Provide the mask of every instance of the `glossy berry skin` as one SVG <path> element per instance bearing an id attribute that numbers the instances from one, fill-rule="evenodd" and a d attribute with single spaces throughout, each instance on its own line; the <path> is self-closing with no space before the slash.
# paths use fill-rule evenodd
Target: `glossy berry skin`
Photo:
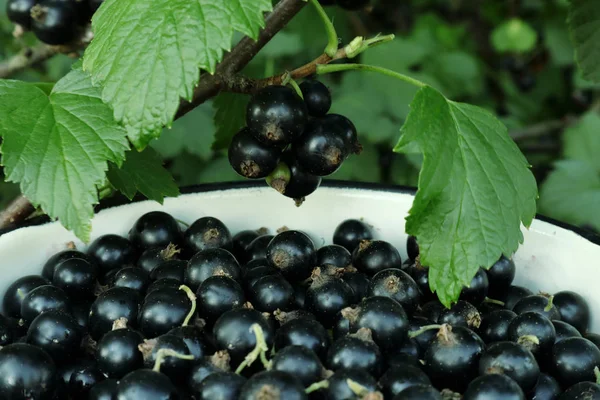
<path id="1" fill-rule="evenodd" d="M 367 371 L 372 376 L 379 377 L 381 373 L 382 359 L 382 355 L 378 346 L 372 340 L 364 340 L 360 338 L 349 335 L 338 339 L 332 343 L 327 356 L 327 368 L 336 371 L 342 369 L 359 369 Z"/>
<path id="2" fill-rule="evenodd" d="M 552 349 L 551 362 L 552 374 L 563 387 L 569 387 L 577 383 L 585 381 L 595 381 L 594 370 L 595 367 L 600 367 L 600 350 L 590 341 L 584 338 L 575 337 L 562 340 L 554 345 Z"/>
<path id="3" fill-rule="evenodd" d="M 514 312 L 519 315 L 528 312 L 537 312 L 551 320 L 560 320 L 560 314 L 555 306 L 549 304 L 549 298 L 545 296 L 541 295 L 531 295 L 523 298 L 517 302 L 513 308 Z"/>
<path id="4" fill-rule="evenodd" d="M 296 93 L 293 89 L 283 86 L 269 86 L 256 93 L 247 105 L 246 116 L 246 124 L 258 140 L 273 147 L 284 147 L 299 138 L 303 133 L 307 121 L 308 113 L 307 108 L 304 102 Z"/>
<path id="5" fill-rule="evenodd" d="M 515 285 L 511 285 L 502 298 L 498 299 L 505 302 L 505 308 L 511 310 L 512 310 L 518 301 L 525 297 L 533 295 L 532 291 L 526 288 L 519 286 Z"/>
<path id="6" fill-rule="evenodd" d="M 596 383 L 590 382 L 581 382 L 570 387 L 561 394 L 558 398 L 558 400 L 573 400 L 590 399 L 595 400 L 600 399 L 600 385 Z"/>
<path id="7" fill-rule="evenodd" d="M 29 29 L 31 26 L 31 8 L 39 1 L 35 0 L 9 0 L 6 5 L 6 13 L 10 21 L 16 24 L 20 25 L 25 29 Z"/>
<path id="8" fill-rule="evenodd" d="M 507 340 L 508 334 L 508 326 L 517 315 L 513 311 L 507 310 L 496 310 L 482 316 L 481 323 L 477 331 L 479 335 L 486 343 L 490 343 Z"/>
<path id="9" fill-rule="evenodd" d="M 191 393 L 196 400 L 210 400 L 214 399 L 229 400 L 235 400 L 238 398 L 241 388 L 247 379 L 235 373 L 222 371 L 213 373 L 208 376 L 202 381 L 197 389 L 192 391 Z"/>
<path id="10" fill-rule="evenodd" d="M 268 346 L 272 346 L 274 334 L 272 326 L 259 311 L 249 309 L 239 308 L 225 312 L 215 323 L 213 327 L 213 333 L 218 349 L 227 350 L 232 358 L 232 365 L 238 365 L 250 351 L 252 351 L 256 345 L 256 338 L 250 327 L 254 324 L 258 324 L 261 328 Z"/>
<path id="11" fill-rule="evenodd" d="M 337 126 L 319 119 L 314 119 L 309 122 L 303 134 L 293 145 L 292 150 L 300 168 L 310 174 L 321 177 L 330 175 L 337 171 L 348 156 L 349 152 L 345 141 L 340 131 Z"/>
<path id="12" fill-rule="evenodd" d="M 57 378 L 56 368 L 50 356 L 42 350 L 32 345 L 20 343 L 16 343 L 3 347 L 0 351 L 0 398 L 7 399 L 25 399 L 48 400 L 52 399 Z"/>
<path id="13" fill-rule="evenodd" d="M 400 303 L 406 312 L 411 316 L 419 305 L 421 294 L 419 288 L 413 279 L 405 272 L 399 269 L 391 268 L 380 271 L 371 278 L 369 287 L 368 296 L 381 296 L 388 297 Z"/>
<path id="14" fill-rule="evenodd" d="M 96 263 L 99 268 L 99 274 L 103 275 L 112 270 L 135 265 L 138 255 L 137 250 L 128 239 L 118 235 L 108 234 L 100 237 L 92 242 L 86 252 Z"/>
<path id="15" fill-rule="evenodd" d="M 77 29 L 77 24 L 73 23 L 77 19 L 76 8 L 71 4 L 57 0 L 46 0 L 39 3 L 39 9 L 32 8 L 32 30 L 38 39 L 47 44 L 54 45 L 67 44 L 76 39 Z"/>
<path id="16" fill-rule="evenodd" d="M 72 299 L 84 299 L 93 297 L 98 275 L 98 269 L 96 264 L 87 260 L 79 258 L 72 258 L 62 262 L 55 267 L 52 284 L 61 289 Z"/>
<path id="17" fill-rule="evenodd" d="M 333 243 L 345 247 L 350 253 L 364 240 L 373 240 L 373 235 L 371 229 L 368 225 L 361 221 L 356 219 L 348 219 L 339 224 L 336 228 L 333 235 Z"/>
<path id="18" fill-rule="evenodd" d="M 178 222 L 170 215 L 164 212 L 158 211 L 154 211 L 142 215 L 134 224 L 129 233 L 129 239 L 133 245 L 141 249 L 148 249 L 154 247 L 164 248 L 171 244 L 178 245 L 181 241 L 182 237 Z"/>
<path id="19" fill-rule="evenodd" d="M 138 346 L 143 342 L 143 338 L 140 333 L 129 328 L 112 330 L 107 333 L 98 341 L 96 353 L 96 359 L 100 370 L 110 378 L 120 379 L 130 372 L 142 367 L 144 362 L 142 353 L 138 350 Z"/>
<path id="20" fill-rule="evenodd" d="M 286 278 L 291 282 L 304 280 L 310 276 L 312 270 L 315 266 L 317 258 L 314 244 L 308 236 L 300 231 L 288 230 L 275 236 L 267 246 L 266 258 L 270 265 L 278 269 L 282 274 Z"/>
<path id="21" fill-rule="evenodd" d="M 587 330 L 589 326 L 590 316 L 590 309 L 586 300 L 580 295 L 571 291 L 561 291 L 554 295 L 553 303 L 559 312 L 561 320 L 568 323 L 576 328 L 580 333 L 584 334 Z"/>
<path id="22" fill-rule="evenodd" d="M 203 250 L 221 248 L 228 250 L 232 250 L 232 238 L 229 230 L 222 221 L 213 217 L 204 217 L 195 221 L 184 233 L 184 243 L 186 247 L 193 254 Z"/>
<path id="23" fill-rule="evenodd" d="M 436 330 L 426 330 L 413 338 L 418 346 L 419 355 L 421 358 L 425 351 L 429 346 L 430 342 L 436 334 Z M 409 332 L 411 332 L 419 330 L 425 326 L 433 324 L 432 322 L 422 317 L 414 316 L 409 321 Z"/>
<path id="24" fill-rule="evenodd" d="M 432 385 L 426 374 L 420 368 L 410 365 L 402 365 L 400 366 L 393 366 L 388 369 L 379 380 L 379 386 L 384 397 L 385 398 L 392 398 L 403 390 L 411 386 L 420 384 L 427 385 Z"/>
<path id="25" fill-rule="evenodd" d="M 498 299 L 502 298 L 504 293 L 508 290 L 514 279 L 516 271 L 515 265 L 512 259 L 506 258 L 505 256 L 501 256 L 501 258 L 490 268 L 486 271 L 489 283 L 488 296 L 493 299 Z"/>
<path id="26" fill-rule="evenodd" d="M 112 287 L 121 287 L 133 289 L 141 295 L 145 292 L 150 283 L 150 276 L 144 269 L 136 267 L 126 267 L 118 270 L 112 280 Z"/>
<path id="27" fill-rule="evenodd" d="M 281 158 L 281 162 L 285 164 L 289 170 L 289 180 L 285 184 L 283 189 L 279 188 L 272 184 L 280 193 L 289 198 L 301 200 L 313 193 L 318 189 L 322 181 L 321 177 L 311 174 L 303 170 L 298 163 L 292 151 L 286 149 Z"/>
<path id="28" fill-rule="evenodd" d="M 330 346 L 331 342 L 329 335 L 327 331 L 319 321 L 303 318 L 298 318 L 287 322 L 278 329 L 275 335 L 274 344 L 276 351 L 279 351 L 286 347 L 296 345 L 304 347 L 311 350 L 322 359 L 324 359 Z"/>
<path id="29" fill-rule="evenodd" d="M 162 288 L 154 291 L 146 296 L 140 309 L 138 316 L 138 326 L 141 333 L 147 337 L 153 338 L 166 333 L 175 327 L 182 325 L 191 308 L 191 301 L 183 290 L 168 288 Z"/>
<path id="30" fill-rule="evenodd" d="M 268 390 L 278 393 L 279 399 L 292 400 L 304 400 L 308 399 L 308 395 L 304 391 L 301 381 L 294 376 L 285 372 L 272 370 L 270 371 L 263 371 L 254 375 L 244 383 L 240 391 L 239 400 L 254 400 L 262 398 L 261 394 Z"/>
<path id="31" fill-rule="evenodd" d="M 44 285 L 36 288 L 29 292 L 24 298 L 21 305 L 21 317 L 27 324 L 34 320 L 37 316 L 46 311 L 53 310 L 60 310 L 70 312 L 70 300 L 64 291 L 54 286 L 48 285 Z"/>
<path id="32" fill-rule="evenodd" d="M 520 337 L 529 336 L 535 336 L 539 342 L 539 345 L 528 340 L 521 344 L 532 352 L 538 361 L 548 354 L 554 344 L 556 336 L 555 328 L 549 320 L 541 314 L 534 312 L 527 312 L 514 318 L 509 325 L 508 330 L 508 340 L 518 342 Z"/>
<path id="33" fill-rule="evenodd" d="M 169 331 L 168 334 L 176 336 L 182 339 L 186 345 L 191 355 L 194 356 L 194 360 L 199 360 L 203 357 L 213 352 L 212 346 L 208 341 L 205 332 L 196 326 L 192 325 L 188 325 L 184 326 L 178 326 Z"/>
<path id="34" fill-rule="evenodd" d="M 481 316 L 478 310 L 471 304 L 463 300 L 459 300 L 449 309 L 444 310 L 441 314 L 438 320 L 438 324 L 447 324 L 453 326 L 461 326 L 475 330 L 481 325 Z"/>
<path id="35" fill-rule="evenodd" d="M 246 249 L 247 259 L 248 262 L 259 259 L 266 259 L 267 246 L 271 241 L 274 237 L 273 235 L 261 235 L 255 239 L 250 243 Z"/>
<path id="36" fill-rule="evenodd" d="M 531 352 L 518 344 L 513 342 L 504 341 L 491 344 L 482 355 L 479 364 L 479 375 L 494 374 L 502 374 L 508 376 L 518 384 L 525 393 L 529 393 L 533 389 L 537 382 L 540 374 L 540 368 L 535 358 Z"/>
<path id="37" fill-rule="evenodd" d="M 187 385 L 190 389 L 192 393 L 199 391 L 202 383 L 204 379 L 213 374 L 218 372 L 222 372 L 222 370 L 216 366 L 207 358 L 203 358 L 193 362 L 194 363 L 189 374 Z"/>
<path id="38" fill-rule="evenodd" d="M 324 246 L 318 249 L 317 254 L 317 266 L 332 265 L 339 268 L 344 268 L 351 264 L 352 261 L 351 254 L 347 249 L 342 246 L 333 244 L 334 245 L 330 245 Z"/>
<path id="39" fill-rule="evenodd" d="M 28 329 L 27 336 L 27 343 L 37 346 L 46 351 L 53 359 L 57 363 L 62 363 L 68 360 L 78 353 L 82 337 L 82 332 L 76 320 L 69 314 L 63 311 L 57 310 L 50 310 L 39 315 L 33 320 Z"/>
<path id="40" fill-rule="evenodd" d="M 555 320 L 551 320 L 556 332 L 556 336 L 555 343 L 567 338 L 574 337 L 582 337 L 578 330 L 571 325 L 563 321 Z"/>
<path id="41" fill-rule="evenodd" d="M 348 154 L 358 154 L 362 151 L 362 147 L 358 139 L 357 131 L 355 126 L 347 117 L 337 114 L 329 114 L 322 118 L 327 125 L 332 125 L 337 132 L 338 135 L 341 136 L 346 146 Z"/>
<path id="42" fill-rule="evenodd" d="M 117 391 L 118 381 L 114 379 L 105 379 L 92 387 L 88 394 L 88 400 L 112 400 L 116 399 Z"/>
<path id="43" fill-rule="evenodd" d="M 300 380 L 303 386 L 307 387 L 313 383 L 321 380 L 324 370 L 320 360 L 313 351 L 302 346 L 295 345 L 284 348 L 275 354 L 272 360 L 272 370 L 285 372 L 293 375 Z"/>
<path id="44" fill-rule="evenodd" d="M 347 10 L 354 11 L 358 10 L 363 8 L 369 4 L 369 0 L 336 0 L 336 2 L 338 6 Z"/>
<path id="45" fill-rule="evenodd" d="M 139 399 L 174 400 L 180 398 L 176 388 L 167 376 L 161 373 L 148 369 L 140 369 L 129 373 L 121 379 L 117 387 L 117 399 Z"/>
<path id="46" fill-rule="evenodd" d="M 256 230 L 244 230 L 239 232 L 232 237 L 232 250 L 231 252 L 236 258 L 239 262 L 243 263 L 247 261 L 246 250 L 250 243 L 260 235 Z"/>
<path id="47" fill-rule="evenodd" d="M 341 370 L 337 371 L 328 379 L 329 383 L 329 387 L 323 390 L 326 399 L 335 400 L 351 400 L 356 399 L 356 395 L 350 388 L 347 383 L 348 378 L 349 379 L 357 383 L 366 389 L 370 393 L 376 392 L 378 389 L 376 380 L 364 370 L 351 369 L 353 370 Z"/>
<path id="48" fill-rule="evenodd" d="M 245 301 L 245 295 L 243 290 L 239 283 L 227 276 L 212 276 L 205 280 L 200 286 L 196 293 L 198 312 L 207 322 L 212 323 L 218 319 L 222 314 L 234 308 L 241 307 Z"/>
<path id="49" fill-rule="evenodd" d="M 40 286 L 48 285 L 51 283 L 44 278 L 38 275 L 27 275 L 16 280 L 7 288 L 2 301 L 2 305 L 5 315 L 16 318 L 21 318 L 21 305 L 25 296 L 32 290 Z"/>
<path id="50" fill-rule="evenodd" d="M 478 363 L 485 346 L 483 342 L 474 332 L 467 328 L 461 327 L 451 327 L 444 325 L 433 339 L 424 356 L 424 369 L 437 389 L 447 388 L 456 391 L 461 391 L 465 389 L 468 384 L 477 374 Z"/>
<path id="51" fill-rule="evenodd" d="M 416 258 L 419 254 L 419 247 L 415 236 L 410 235 L 407 240 L 407 244 L 406 246 L 407 252 L 409 259 L 413 260 L 417 259 Z"/>
<path id="52" fill-rule="evenodd" d="M 346 282 L 352 289 L 354 293 L 354 298 L 353 303 L 359 303 L 363 298 L 367 297 L 369 289 L 370 283 L 370 278 L 366 274 L 355 272 L 357 273 L 352 272 L 346 273 L 341 277 L 342 281 Z"/>
<path id="53" fill-rule="evenodd" d="M 175 255 L 166 248 L 160 247 L 154 247 L 143 251 L 137 261 L 136 266 L 144 270 L 149 274 L 159 265 L 168 260 L 176 259 Z"/>
<path id="54" fill-rule="evenodd" d="M 468 386 L 462 398 L 464 400 L 525 400 L 526 398 L 521 388 L 511 379 L 505 375 L 494 374 L 490 375 L 481 376 L 473 380 Z"/>
<path id="55" fill-rule="evenodd" d="M 258 311 L 271 313 L 277 310 L 288 311 L 293 307 L 294 297 L 294 289 L 290 283 L 281 275 L 271 275 L 262 277 L 253 284 L 249 292 L 250 301 Z"/>
<path id="56" fill-rule="evenodd" d="M 265 276 L 274 275 L 281 275 L 279 271 L 275 268 L 267 264 L 266 260 L 255 260 L 252 262 L 255 264 L 260 264 L 258 263 L 254 263 L 254 261 L 260 261 L 260 263 L 264 265 L 258 265 L 248 270 L 244 271 L 244 286 L 248 292 L 254 284 L 254 283 Z"/>
<path id="57" fill-rule="evenodd" d="M 560 386 L 556 380 L 551 376 L 545 373 L 541 373 L 538 379 L 538 381 L 534 389 L 529 394 L 530 398 L 535 400 L 540 399 L 556 399 L 562 392 Z"/>
<path id="58" fill-rule="evenodd" d="M 150 279 L 154 281 L 161 279 L 172 279 L 182 283 L 183 284 L 184 280 L 184 276 L 188 266 L 188 262 L 181 260 L 167 260 L 155 267 L 150 275 Z"/>
<path id="59" fill-rule="evenodd" d="M 472 279 L 470 285 L 462 289 L 459 299 L 466 301 L 476 306 L 480 304 L 484 301 L 488 294 L 488 290 L 489 284 L 488 277 L 485 271 L 481 267 Z"/>
<path id="60" fill-rule="evenodd" d="M 330 277 L 325 278 L 314 281 L 306 292 L 305 305 L 306 310 L 314 314 L 318 320 L 326 327 L 331 327 L 334 321 L 335 315 L 344 308 L 349 306 L 354 299 L 354 294 L 350 286 L 342 280 Z"/>
<path id="61" fill-rule="evenodd" d="M 57 265 L 68 259 L 75 258 L 88 259 L 86 260 L 94 261 L 88 255 L 79 251 L 75 250 L 65 250 L 54 255 L 50 257 L 44 265 L 41 272 L 42 277 L 50 281 L 53 279 L 55 269 Z"/>
<path id="62" fill-rule="evenodd" d="M 300 86 L 309 115 L 315 117 L 321 117 L 326 115 L 331 107 L 332 101 L 331 94 L 328 88 L 321 82 L 317 80 L 305 80 L 300 85 Z"/>
<path id="63" fill-rule="evenodd" d="M 407 316 L 401 305 L 392 299 L 378 296 L 365 298 L 359 305 L 355 314 L 349 316 L 350 327 L 350 331 L 354 332 L 361 328 L 367 328 L 371 330 L 374 340 L 383 352 L 395 347 L 397 344 L 405 339 L 409 328 L 409 324 Z"/>
<path id="64" fill-rule="evenodd" d="M 228 150 L 228 160 L 233 169 L 240 175 L 246 178 L 253 179 L 258 179 L 267 177 L 277 166 L 282 151 L 278 148 L 269 146 L 261 141 L 257 140 L 248 128 L 244 128 L 233 137 Z"/>
<path id="65" fill-rule="evenodd" d="M 430 287 L 429 278 L 429 268 L 418 264 L 412 266 L 405 269 L 404 271 L 410 274 L 413 279 L 417 285 L 420 291 L 421 295 L 421 302 L 424 303 L 428 302 L 437 298 L 435 294 L 431 291 Z"/>
<path id="66" fill-rule="evenodd" d="M 118 287 L 114 287 L 100 294 L 92 304 L 90 311 L 88 323 L 89 333 L 94 340 L 99 340 L 103 335 L 111 330 L 114 321 L 120 318 L 127 318 L 129 327 L 136 325 L 141 299 L 138 293 L 134 289 Z"/>
<path id="67" fill-rule="evenodd" d="M 144 364 L 146 368 L 150 368 L 154 366 L 159 349 L 169 349 L 174 351 L 179 354 L 188 355 L 190 354 L 188 347 L 182 338 L 171 334 L 165 334 L 156 338 L 156 340 L 149 355 L 145 357 Z M 161 365 L 160 371 L 174 381 L 180 380 L 185 377 L 191 368 L 192 361 L 178 358 L 176 357 L 166 357 Z"/>
<path id="68" fill-rule="evenodd" d="M 191 258 L 186 268 L 184 268 L 184 283 L 194 291 L 207 279 L 215 275 L 225 275 L 241 283 L 241 270 L 238 262 L 230 252 L 221 248 L 214 248 L 199 251 Z"/>
<path id="69" fill-rule="evenodd" d="M 397 249 L 387 242 L 378 240 L 366 240 L 359 243 L 359 246 L 355 248 L 352 254 L 352 265 L 360 271 L 368 275 L 372 276 L 383 270 L 392 268 L 397 269 L 401 269 L 402 263 L 401 257 Z"/>
<path id="70" fill-rule="evenodd" d="M 106 379 L 103 373 L 96 367 L 88 367 L 74 372 L 71 376 L 68 386 L 69 394 L 74 398 L 87 398 L 92 387 L 98 383 Z"/>

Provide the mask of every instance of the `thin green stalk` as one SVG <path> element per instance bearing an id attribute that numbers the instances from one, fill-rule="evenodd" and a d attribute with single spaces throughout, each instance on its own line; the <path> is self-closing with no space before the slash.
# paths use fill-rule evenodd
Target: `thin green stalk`
<path id="1" fill-rule="evenodd" d="M 439 329 L 443 326 L 439 324 L 432 324 L 430 325 L 426 325 L 417 330 L 409 332 L 408 336 L 410 337 L 408 338 L 413 338 L 427 331 L 436 329 L 440 330 Z"/>
<path id="2" fill-rule="evenodd" d="M 254 349 L 249 353 L 238 367 L 235 372 L 236 374 L 240 374 L 246 367 L 251 365 L 256 359 L 260 357 L 261 362 L 265 368 L 265 369 L 269 369 L 270 364 L 268 359 L 266 357 L 266 353 L 269 349 L 264 337 L 263 329 L 257 324 L 253 324 L 251 327 L 256 339 L 256 345 Z"/>
<path id="3" fill-rule="evenodd" d="M 317 65 L 317 74 L 321 75 L 330 73 L 346 71 L 363 71 L 376 72 L 399 80 L 411 84 L 420 88 L 426 86 L 426 84 L 420 81 L 410 77 L 385 68 L 362 64 L 334 64 L 322 65 Z"/>
<path id="4" fill-rule="evenodd" d="M 176 352 L 171 349 L 163 348 L 157 351 L 156 359 L 155 363 L 153 367 L 153 371 L 160 372 L 161 365 L 166 357 L 174 357 L 185 360 L 194 360 L 194 355 L 187 355 Z"/>
<path id="5" fill-rule="evenodd" d="M 187 286 L 185 285 L 181 285 L 178 290 L 182 290 L 185 292 L 191 303 L 191 308 L 182 325 L 183 326 L 187 326 L 194 315 L 196 310 L 196 297 L 192 290 Z"/>
<path id="6" fill-rule="evenodd" d="M 288 83 L 291 87 L 292 86 L 300 98 L 304 99 L 302 92 L 299 86 L 295 81 L 294 79 L 290 79 Z"/>
<path id="7" fill-rule="evenodd" d="M 333 58 L 335 56 L 338 49 L 338 36 L 334 26 L 332 22 L 321 5 L 318 0 L 309 0 L 313 5 L 324 23 L 328 38 L 328 43 L 324 51 L 324 53 Z"/>
<path id="8" fill-rule="evenodd" d="M 316 391 L 321 389 L 325 389 L 329 387 L 329 381 L 327 380 L 321 380 L 323 381 L 316 382 L 312 384 L 305 389 L 305 394 L 309 394 Z"/>

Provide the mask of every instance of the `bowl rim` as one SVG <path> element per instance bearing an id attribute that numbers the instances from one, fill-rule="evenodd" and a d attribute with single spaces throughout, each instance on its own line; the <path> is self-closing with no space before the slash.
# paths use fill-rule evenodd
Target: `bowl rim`
<path id="1" fill-rule="evenodd" d="M 417 191 L 416 187 L 388 184 L 365 182 L 334 180 L 323 180 L 321 187 L 344 189 L 344 188 L 378 192 L 393 193 L 415 195 Z M 267 185 L 261 181 L 232 181 L 226 182 L 203 183 L 180 187 L 180 195 L 218 191 L 262 188 Z M 543 221 L 574 233 L 599 246 L 600 246 L 600 235 L 559 220 L 554 219 L 538 213 L 536 213 L 535 219 Z M 94 214 L 102 210 L 136 202 L 147 201 L 149 200 L 138 193 L 135 197 L 131 200 L 120 194 L 111 198 L 101 201 L 94 209 Z M 30 219 L 19 224 L 0 229 L 0 236 L 19 229 L 32 226 L 39 226 L 53 221 L 46 216 L 38 216 Z"/>

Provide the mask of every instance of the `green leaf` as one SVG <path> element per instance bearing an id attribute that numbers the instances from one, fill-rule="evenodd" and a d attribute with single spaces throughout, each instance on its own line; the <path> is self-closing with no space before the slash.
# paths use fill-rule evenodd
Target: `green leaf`
<path id="1" fill-rule="evenodd" d="M 227 157 L 220 157 L 205 165 L 198 177 L 199 181 L 203 183 L 224 182 L 245 180 L 232 169 Z"/>
<path id="2" fill-rule="evenodd" d="M 600 2 L 593 0 L 571 0 L 568 20 L 572 38 L 575 46 L 576 59 L 583 73 L 583 78 L 593 82 L 600 82 L 600 47 L 598 44 L 600 41 Z"/>
<path id="3" fill-rule="evenodd" d="M 591 225 L 600 231 L 600 214 L 597 209 L 600 202 L 600 173 L 591 165 L 582 161 L 574 160 L 565 160 L 555 163 L 555 169 L 548 177 L 541 187 L 539 207 L 542 214 L 577 225 Z"/>
<path id="4" fill-rule="evenodd" d="M 235 29 L 256 39 L 260 27 L 264 25 L 263 13 L 272 9 L 271 0 L 152 0 L 106 0 L 93 18 L 94 39 L 86 51 L 84 57 L 84 69 L 90 72 L 94 83 L 103 87 L 102 97 L 114 110 L 115 119 L 127 127 L 129 138 L 138 149 L 142 149 L 154 138 L 159 136 L 163 127 L 172 123 L 181 98 L 190 100 L 199 78 L 199 68 L 213 73 L 216 65 L 221 59 L 225 50 L 229 50 Z"/>
<path id="5" fill-rule="evenodd" d="M 564 154 L 566 158 L 587 162 L 591 166 L 595 168 L 600 174 L 600 159 L 598 155 L 600 152 L 600 116 L 594 112 L 589 112 L 580 118 L 578 123 L 566 129 L 563 135 L 564 147 Z"/>
<path id="6" fill-rule="evenodd" d="M 430 286 L 436 291 L 441 302 L 447 306 L 457 299 L 463 286 L 468 285 L 479 267 L 490 267 L 502 254 L 511 255 L 523 239 L 519 224 L 530 225 L 535 214 L 537 191 L 534 177 L 525 158 L 508 135 L 505 127 L 489 112 L 475 106 L 449 101 L 433 88 L 424 86 L 417 94 L 411 105 L 411 109 L 395 151 L 401 151 L 407 146 L 417 144 L 425 157 L 419 179 L 419 190 L 407 218 L 406 231 L 418 238 L 422 264 L 430 266 Z"/>
<path id="7" fill-rule="evenodd" d="M 450 97 L 457 97 L 467 95 L 475 95 L 481 92 L 484 84 L 484 77 L 477 58 L 463 51 L 455 51 L 438 54 L 426 67 L 427 72 L 430 68 L 444 90 L 444 94 Z"/>
<path id="8" fill-rule="evenodd" d="M 110 108 L 102 102 L 99 89 L 92 86 L 89 76 L 79 69 L 72 71 L 57 83 L 49 96 L 38 87 L 23 82 L 6 80 L 0 82 L 0 132 L 3 137 L 2 158 L 7 180 L 20 183 L 22 192 L 35 205 L 39 205 L 51 217 L 58 218 L 65 227 L 72 230 L 81 240 L 88 241 L 91 228 L 90 220 L 93 216 L 93 205 L 98 202 L 97 186 L 105 180 L 107 160 L 120 165 L 128 146 L 125 130 L 115 122 Z"/>
<path id="9" fill-rule="evenodd" d="M 150 200 L 154 200 L 162 204 L 165 197 L 174 197 L 179 195 L 179 190 L 170 173 L 163 167 L 161 158 L 153 148 L 148 148 L 142 152 L 138 152 L 134 150 L 127 152 L 125 163 L 119 168 L 111 163 L 109 169 L 107 176 L 112 185 L 130 199 L 132 199 L 138 191 Z"/>
<path id="10" fill-rule="evenodd" d="M 221 93 L 216 98 L 213 104 L 215 112 L 214 117 L 214 124 L 216 128 L 215 139 L 212 146 L 213 150 L 219 150 L 228 148 L 232 138 L 241 128 L 245 126 L 245 118 L 246 106 L 249 100 L 247 96 L 231 93 Z"/>
<path id="11" fill-rule="evenodd" d="M 550 53 L 552 60 L 556 66 L 562 67 L 572 65 L 574 61 L 574 48 L 569 36 L 568 26 L 562 15 L 557 18 L 553 18 L 545 23 L 544 30 L 546 38 L 544 42 Z"/>
<path id="12" fill-rule="evenodd" d="M 524 53 L 532 50 L 535 46 L 537 42 L 537 32 L 526 22 L 517 18 L 513 18 L 496 27 L 492 33 L 491 38 L 492 44 L 497 52 L 511 52 Z"/>

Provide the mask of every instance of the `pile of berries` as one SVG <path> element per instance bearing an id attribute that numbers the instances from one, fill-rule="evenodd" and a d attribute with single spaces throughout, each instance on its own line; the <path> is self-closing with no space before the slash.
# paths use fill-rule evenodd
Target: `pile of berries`
<path id="1" fill-rule="evenodd" d="M 319 0 L 319 3 L 324 6 L 337 5 L 342 8 L 347 10 L 354 11 L 359 10 L 365 7 L 369 4 L 370 0 Z"/>
<path id="2" fill-rule="evenodd" d="M 85 27 L 89 24 L 91 17 L 104 0 L 7 0 L 7 16 L 14 23 L 20 25 L 22 29 L 32 31 L 40 41 L 52 45 L 59 45 L 68 44 L 77 39 Z"/>
<path id="3" fill-rule="evenodd" d="M 488 270 L 480 270 L 450 310 L 443 307 L 429 290 L 427 267 L 420 265 L 418 245 L 412 236 L 407 243 L 409 258 L 405 263 L 392 243 L 374 239 L 371 227 L 359 220 L 344 220 L 333 233 L 333 244 L 317 248 L 305 232 L 283 228 L 274 236 L 265 229 L 240 231 L 234 237 L 220 219 L 201 217 L 184 231 L 171 215 L 156 211 L 141 216 L 129 232 L 129 239 L 111 234 L 97 238 L 84 253 L 72 248 L 53 255 L 41 269 L 41 274 L 25 276 L 12 283 L 2 298 L 3 315 L 0 320 L 0 398 L 14 400 L 101 400 L 184 400 L 193 399 L 250 400 L 361 399 L 426 400 L 454 399 L 473 400 L 544 399 L 600 399 L 596 375 L 600 375 L 600 335 L 587 332 L 591 313 L 586 302 L 578 293 L 534 294 L 526 288 L 512 285 L 516 265 L 504 256 Z"/>
<path id="4" fill-rule="evenodd" d="M 362 150 L 354 124 L 347 118 L 338 114 L 328 114 L 332 102 L 330 92 L 324 84 L 316 80 L 305 80 L 300 86 L 304 100 L 291 88 L 284 86 L 268 86 L 254 95 L 247 106 L 246 117 L 246 127 L 234 136 L 229 148 L 228 155 L 230 164 L 237 173 L 247 178 L 254 179 L 266 178 L 268 184 L 284 195 L 293 199 L 300 203 L 320 186 L 322 177 L 332 174 L 337 171 L 350 154 L 358 154 Z"/>

